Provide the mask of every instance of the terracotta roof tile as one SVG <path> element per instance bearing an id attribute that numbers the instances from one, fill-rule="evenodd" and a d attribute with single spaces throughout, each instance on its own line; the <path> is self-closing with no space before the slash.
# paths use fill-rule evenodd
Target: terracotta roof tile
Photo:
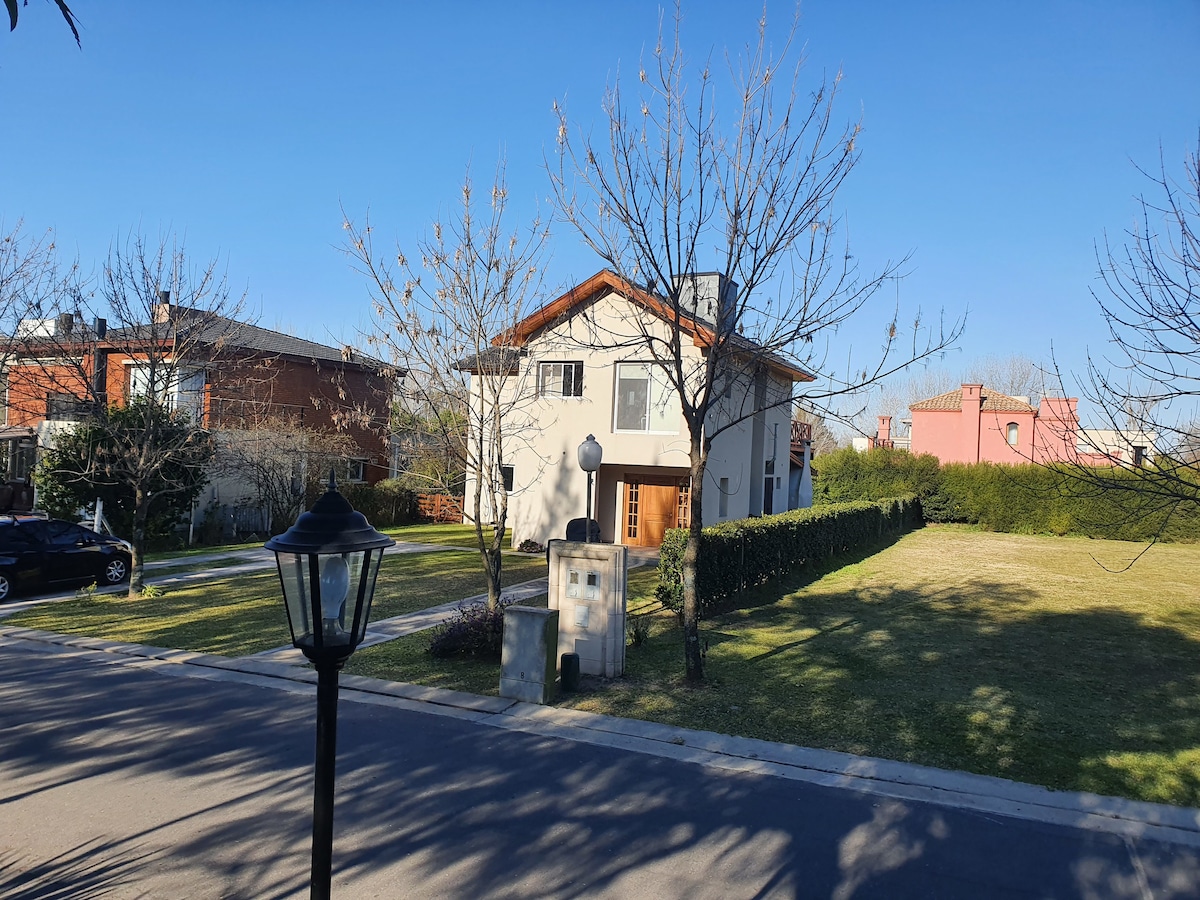
<path id="1" fill-rule="evenodd" d="M 981 411 L 988 412 L 1010 411 L 1017 412 L 1034 412 L 1035 408 L 1024 401 L 983 388 Z M 909 405 L 909 411 L 960 411 L 962 407 L 962 390 L 961 388 L 924 400 Z"/>

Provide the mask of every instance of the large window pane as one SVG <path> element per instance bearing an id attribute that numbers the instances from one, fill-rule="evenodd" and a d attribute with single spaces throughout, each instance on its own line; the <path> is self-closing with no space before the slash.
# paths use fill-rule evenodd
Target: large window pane
<path id="1" fill-rule="evenodd" d="M 642 364 L 620 363 L 617 368 L 617 378 L 616 429 L 627 431 L 643 431 L 647 429 L 648 418 L 649 380 L 646 366 Z"/>
<path id="2" fill-rule="evenodd" d="M 622 363 L 617 365 L 616 410 L 614 428 L 619 431 L 636 431 L 676 434 L 679 430 L 680 406 L 677 394 L 668 382 L 664 373 L 656 367 L 645 363 Z"/>

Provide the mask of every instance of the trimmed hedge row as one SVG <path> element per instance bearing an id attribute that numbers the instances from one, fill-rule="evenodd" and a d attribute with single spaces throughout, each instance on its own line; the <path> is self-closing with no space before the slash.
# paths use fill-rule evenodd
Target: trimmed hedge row
<path id="1" fill-rule="evenodd" d="M 1105 486 L 1080 479 L 1071 468 L 985 463 L 939 465 L 934 456 L 877 448 L 861 454 L 848 448 L 821 459 L 818 477 L 814 479 L 814 499 L 818 502 L 865 500 L 910 492 L 919 496 L 927 521 L 976 524 L 1000 532 L 1071 534 L 1091 537 L 1144 542 L 1153 539 L 1183 541 L 1200 540 L 1200 504 L 1173 504 L 1139 491 L 1136 473 L 1116 468 L 1105 471 Z"/>
<path id="2" fill-rule="evenodd" d="M 861 501 L 794 510 L 777 515 L 726 522 L 703 528 L 697 566 L 697 586 L 703 616 L 723 606 L 738 592 L 786 574 L 803 565 L 872 544 L 886 534 L 919 526 L 923 521 L 920 501 L 913 495 L 873 502 Z M 672 529 L 667 532 L 660 549 L 658 600 L 675 612 L 682 611 L 682 569 L 688 534 L 685 529 Z"/>

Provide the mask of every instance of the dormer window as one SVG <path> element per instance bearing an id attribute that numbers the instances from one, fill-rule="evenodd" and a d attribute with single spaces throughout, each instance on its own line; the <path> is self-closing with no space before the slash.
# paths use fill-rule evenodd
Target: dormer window
<path id="1" fill-rule="evenodd" d="M 582 397 L 583 364 L 580 360 L 570 362 L 543 362 L 539 366 L 538 395 L 544 397 Z"/>

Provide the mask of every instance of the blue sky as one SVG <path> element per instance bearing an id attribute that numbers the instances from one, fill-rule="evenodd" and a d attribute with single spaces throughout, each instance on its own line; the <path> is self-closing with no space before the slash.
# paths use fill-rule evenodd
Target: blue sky
<path id="1" fill-rule="evenodd" d="M 349 341 L 370 324 L 365 286 L 339 251 L 341 206 L 357 218 L 369 208 L 378 233 L 409 246 L 435 216 L 451 209 L 468 162 L 477 181 L 485 181 L 504 152 L 515 212 L 550 209 L 544 157 L 553 150 L 556 97 L 577 122 L 596 119 L 604 86 L 620 72 L 632 73 L 658 31 L 659 7 L 654 2 L 565 3 L 233 2 L 179 3 L 72 0 L 84 41 L 80 51 L 52 4 L 32 0 L 14 33 L 0 33 L 0 85 L 5 153 L 0 178 L 0 217 L 9 228 L 20 217 L 30 230 L 55 229 L 59 244 L 91 268 L 129 231 L 179 233 L 196 259 L 220 256 L 235 287 L 245 288 L 262 324 L 325 342 Z M 862 157 L 837 200 L 862 267 L 870 269 L 911 252 L 910 274 L 897 287 L 904 310 L 970 316 L 961 347 L 936 364 L 957 372 L 979 356 L 1014 353 L 1048 359 L 1051 344 L 1067 369 L 1082 368 L 1085 349 L 1101 350 L 1106 334 L 1088 290 L 1097 284 L 1093 242 L 1132 224 L 1135 196 L 1150 187 L 1132 164 L 1157 168 L 1160 145 L 1169 170 L 1177 175 L 1200 134 L 1200 8 L 1195 0 L 966 3 L 809 0 L 801 9 L 809 85 L 843 69 L 839 116 L 863 122 Z M 684 46 L 697 61 L 752 40 L 761 2 L 692 2 L 684 3 Z M 556 228 L 548 283 L 558 287 L 588 277 L 601 265 L 564 224 Z M 897 295 L 890 285 L 886 296 L 838 339 L 868 357 Z M 793 13 L 791 4 L 771 2 L 767 13 L 781 33 Z"/>

